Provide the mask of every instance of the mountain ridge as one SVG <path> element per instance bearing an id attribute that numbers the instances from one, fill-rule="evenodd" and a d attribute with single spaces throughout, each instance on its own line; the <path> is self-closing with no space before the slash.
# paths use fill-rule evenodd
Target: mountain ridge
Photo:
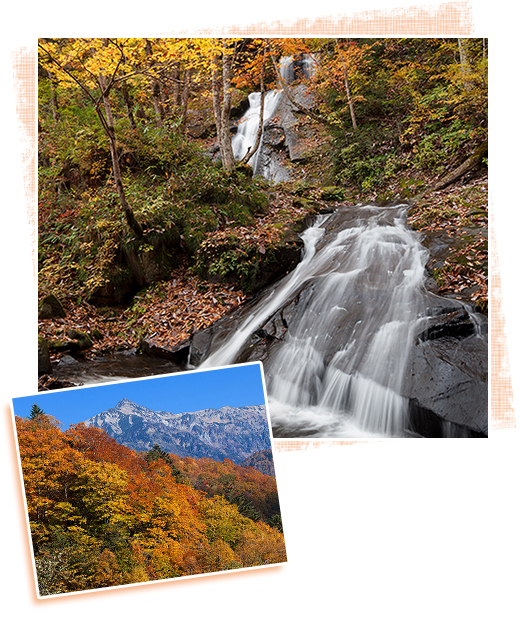
<path id="1" fill-rule="evenodd" d="M 123 397 L 114 407 L 99 413 L 85 421 L 86 426 L 95 426 L 104 430 L 121 444 L 138 451 L 149 450 L 156 443 L 169 453 L 196 458 L 207 457 L 220 462 L 226 458 L 238 463 L 258 451 L 272 448 L 266 413 L 265 405 L 255 405 L 239 407 L 225 406 L 218 409 L 209 408 L 191 412 L 174 413 L 165 411 L 155 411 Z"/>

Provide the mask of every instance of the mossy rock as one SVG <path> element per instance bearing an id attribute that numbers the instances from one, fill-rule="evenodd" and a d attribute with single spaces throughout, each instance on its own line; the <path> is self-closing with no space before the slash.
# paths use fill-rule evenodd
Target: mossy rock
<path id="1" fill-rule="evenodd" d="M 66 330 L 66 335 L 75 341 L 79 347 L 79 351 L 85 350 L 93 346 L 92 340 L 88 333 L 86 333 L 78 329 L 71 328 Z"/>
<path id="2" fill-rule="evenodd" d="M 329 186 L 331 187 L 326 187 L 322 190 L 321 194 L 321 198 L 325 201 L 341 201 L 345 200 L 346 196 L 346 191 L 344 188 L 337 186 Z"/>
<path id="3" fill-rule="evenodd" d="M 289 237 L 280 242 L 263 247 L 238 245 L 232 241 L 224 242 L 208 247 L 202 247 L 197 256 L 196 270 L 201 277 L 213 282 L 222 282 L 236 284 L 246 293 L 254 293 L 284 275 L 296 266 L 300 258 L 303 243 L 296 233 L 291 233 Z"/>
<path id="4" fill-rule="evenodd" d="M 41 319 L 62 318 L 66 316 L 66 313 L 61 303 L 57 297 L 53 294 L 49 294 L 42 299 L 40 303 L 39 308 L 38 318 Z"/>
<path id="5" fill-rule="evenodd" d="M 149 284 L 167 279 L 177 262 L 177 253 L 179 249 L 180 236 L 177 230 L 171 229 L 161 233 L 148 233 L 146 239 L 133 239 L 124 243 L 122 249 L 128 267 L 140 287 L 145 287 Z"/>
<path id="6" fill-rule="evenodd" d="M 58 339 L 49 339 L 47 342 L 49 350 L 54 353 L 59 353 L 69 351 L 70 345 L 70 341 Z"/>
<path id="7" fill-rule="evenodd" d="M 105 282 L 93 288 L 87 298 L 88 303 L 98 306 L 110 306 L 123 304 L 130 299 L 134 292 L 136 287 L 133 275 L 128 268 L 119 265 L 111 267 L 107 273 Z"/>

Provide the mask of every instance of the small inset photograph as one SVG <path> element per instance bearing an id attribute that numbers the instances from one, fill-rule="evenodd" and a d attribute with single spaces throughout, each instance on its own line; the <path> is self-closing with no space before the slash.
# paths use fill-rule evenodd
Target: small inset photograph
<path id="1" fill-rule="evenodd" d="M 287 561 L 272 451 L 271 428 L 267 410 L 262 364 L 256 363 L 52 391 L 12 399 L 12 405 L 38 598 L 49 597 L 221 572 L 277 565 Z"/>

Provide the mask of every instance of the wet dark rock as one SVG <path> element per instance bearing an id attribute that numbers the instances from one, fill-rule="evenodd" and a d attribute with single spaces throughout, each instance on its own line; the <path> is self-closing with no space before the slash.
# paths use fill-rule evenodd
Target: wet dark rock
<path id="1" fill-rule="evenodd" d="M 38 339 L 38 376 L 52 373 L 52 367 L 51 363 L 49 347 L 47 341 L 43 337 L 39 336 Z"/>
<path id="2" fill-rule="evenodd" d="M 139 345 L 139 352 L 144 354 L 169 360 L 180 366 L 185 366 L 188 362 L 190 350 L 190 346 L 188 342 L 184 342 L 172 347 L 156 344 L 151 337 L 146 338 L 142 339 Z"/>
<path id="3" fill-rule="evenodd" d="M 442 337 L 462 337 L 469 336 L 475 333 L 476 329 L 475 324 L 471 319 L 466 310 L 461 308 L 444 313 L 430 319 L 428 325 L 418 336 L 419 340 L 424 341 L 436 339 Z"/>
<path id="4" fill-rule="evenodd" d="M 448 336 L 419 342 L 415 347 L 414 355 L 411 363 L 408 396 L 410 401 L 409 410 L 410 428 L 427 437 L 466 436 L 488 436 L 487 371 L 487 346 L 482 338 L 475 336 L 464 338 L 457 338 Z"/>
<path id="5" fill-rule="evenodd" d="M 61 357 L 57 363 L 57 365 L 61 367 L 74 365 L 78 363 L 77 359 L 70 355 L 66 354 Z"/>

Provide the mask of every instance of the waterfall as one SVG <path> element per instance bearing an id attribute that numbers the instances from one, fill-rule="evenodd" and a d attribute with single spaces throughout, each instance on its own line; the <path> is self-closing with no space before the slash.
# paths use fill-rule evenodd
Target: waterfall
<path id="1" fill-rule="evenodd" d="M 301 54 L 296 57 L 292 56 L 286 56 L 281 58 L 280 63 L 280 73 L 283 80 L 289 84 L 298 79 L 308 79 L 312 77 L 316 68 L 316 60 L 312 54 Z"/>
<path id="2" fill-rule="evenodd" d="M 258 130 L 261 101 L 261 93 L 255 92 L 248 96 L 250 107 L 241 119 L 238 126 L 237 132 L 233 138 L 232 143 L 233 152 L 236 160 L 242 160 L 250 148 L 254 147 Z M 277 109 L 282 90 L 272 90 L 265 93 L 263 123 L 264 127 Z M 261 142 L 258 149 L 248 163 L 253 167 L 254 174 L 257 172 L 262 144 Z"/>
<path id="3" fill-rule="evenodd" d="M 298 298 L 297 317 L 294 316 L 282 341 L 264 363 L 271 421 L 277 436 L 308 433 L 322 437 L 403 436 L 408 400 L 401 394 L 408 374 L 409 358 L 418 330 L 428 318 L 429 295 L 424 288 L 424 267 L 428 256 L 416 233 L 406 227 L 406 204 L 388 206 L 362 205 L 346 208 L 326 230 L 323 215 L 302 235 L 304 250 L 302 261 L 244 321 L 222 346 L 207 358 L 202 367 L 229 365 L 235 361 L 254 332 L 306 287 Z"/>
<path id="4" fill-rule="evenodd" d="M 232 148 L 236 161 L 241 161 L 255 144 L 258 130 L 261 102 L 261 92 L 256 92 L 249 95 L 249 108 L 239 122 L 237 132 L 232 140 Z M 280 59 L 280 73 L 283 80 L 289 84 L 298 78 L 307 79 L 313 74 L 316 63 L 314 58 L 310 55 L 303 55 L 296 59 L 292 56 L 285 56 Z M 276 111 L 284 91 L 280 88 L 265 92 L 263 122 L 263 127 L 270 120 Z M 249 162 L 255 174 L 264 174 L 262 167 L 262 146 L 264 133 L 262 128 L 261 140 L 257 150 Z"/>
<path id="5" fill-rule="evenodd" d="M 201 368 L 222 366 L 232 363 L 251 334 L 287 300 L 298 287 L 308 279 L 317 241 L 321 236 L 323 232 L 317 224 L 307 230 L 302 237 L 305 243 L 304 257 L 290 276 L 286 280 L 285 284 L 273 292 L 262 304 L 259 309 L 251 314 L 223 346 L 202 363 Z"/>

